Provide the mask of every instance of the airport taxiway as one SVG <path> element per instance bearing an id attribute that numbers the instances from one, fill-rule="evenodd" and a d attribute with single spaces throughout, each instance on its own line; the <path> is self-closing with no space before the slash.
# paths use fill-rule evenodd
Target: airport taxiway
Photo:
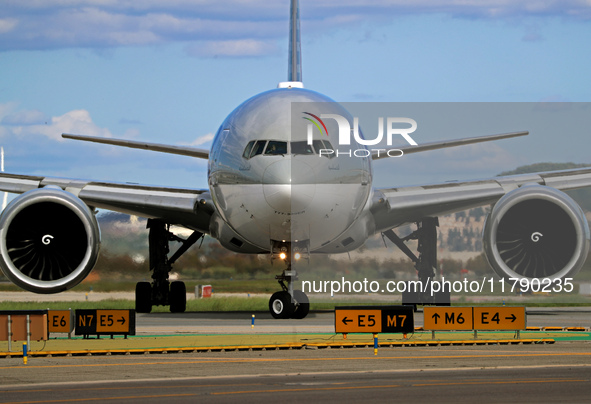
<path id="1" fill-rule="evenodd" d="M 334 333 L 334 312 L 312 312 L 303 320 L 276 320 L 267 312 L 259 313 L 238 312 L 226 313 L 185 313 L 181 314 L 165 313 L 137 314 L 137 335 L 164 334 L 179 334 L 194 333 L 211 334 L 242 333 L 246 332 L 254 334 L 283 333 Z M 527 309 L 527 326 L 536 327 L 556 327 L 560 328 L 573 327 L 579 327 L 589 329 L 591 325 L 591 307 L 535 307 Z M 420 309 L 414 316 L 415 326 L 423 326 L 423 313 Z M 252 314 L 255 314 L 255 327 L 251 328 Z"/>
<path id="2" fill-rule="evenodd" d="M 516 344 L 514 333 L 481 333 L 477 341 L 469 334 L 438 333 L 439 343 L 418 343 L 431 337 L 431 333 L 415 333 L 406 339 L 400 334 L 381 334 L 378 355 L 374 354 L 371 334 L 350 334 L 346 341 L 341 334 L 334 334 L 334 313 L 316 311 L 304 320 L 274 320 L 266 313 L 255 313 L 255 326 L 251 325 L 251 313 L 158 313 L 137 315 L 137 336 L 127 338 L 75 339 L 59 338 L 44 342 L 31 342 L 31 350 L 42 353 L 55 346 L 63 350 L 53 356 L 31 355 L 26 366 L 18 355 L 0 359 L 0 403 L 31 403 L 107 401 L 112 402 L 193 402 L 199 399 L 211 402 L 237 402 L 252 403 L 271 399 L 286 402 L 317 401 L 333 402 L 370 400 L 380 402 L 402 401 L 475 402 L 483 403 L 504 401 L 531 402 L 565 401 L 588 402 L 591 395 L 591 308 L 528 308 L 528 325 L 542 327 L 586 327 L 584 332 L 556 331 L 522 332 L 522 338 L 533 336 L 538 339 Z M 415 315 L 415 326 L 422 326 L 422 311 Z M 465 341 L 450 346 L 449 340 L 465 337 Z M 557 340 L 554 344 L 536 344 L 546 338 Z M 85 350 L 98 349 L 99 355 L 86 355 Z M 481 342 L 492 338 L 498 341 Z"/>
<path id="3" fill-rule="evenodd" d="M 107 401 L 112 402 L 194 402 L 198 400 L 252 403 L 270 399 L 284 402 L 319 401 L 327 402 L 360 401 L 393 402 L 427 401 L 460 403 L 521 402 L 548 402 L 553 401 L 588 402 L 591 392 L 591 345 L 587 342 L 566 342 L 552 345 L 529 345 L 407 348 L 403 347 L 380 349 L 377 356 L 371 349 L 315 349 L 177 354 L 39 358 L 34 358 L 25 366 L 18 357 L 0 360 L 0 403 L 31 403 Z"/>

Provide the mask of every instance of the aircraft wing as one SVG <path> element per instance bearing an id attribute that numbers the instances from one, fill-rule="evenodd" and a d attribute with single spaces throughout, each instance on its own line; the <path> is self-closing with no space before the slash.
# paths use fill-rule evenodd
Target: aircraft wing
<path id="1" fill-rule="evenodd" d="M 425 217 L 444 215 L 475 207 L 493 204 L 507 193 L 526 184 L 538 184 L 564 191 L 591 186 L 591 168 L 556 171 L 495 177 L 490 179 L 456 182 L 452 182 L 430 185 L 375 189 L 371 210 L 375 220 L 376 232 L 382 232 L 404 224 L 418 221 Z"/>
<path id="2" fill-rule="evenodd" d="M 158 218 L 172 224 L 180 224 L 205 233 L 209 233 L 209 220 L 214 210 L 213 204 L 208 190 L 150 186 L 128 183 L 100 182 L 74 179 L 19 175 L 0 173 L 0 191 L 15 193 L 23 193 L 33 189 L 51 186 L 58 187 L 75 195 L 85 202 L 89 206 L 150 218 Z"/>
<path id="3" fill-rule="evenodd" d="M 389 157 L 389 151 L 395 151 L 397 156 L 401 152 L 404 154 L 408 154 L 460 146 L 484 142 L 493 141 L 528 135 L 530 131 L 520 131 L 518 132 L 514 132 L 499 134 L 449 140 L 440 141 L 425 143 L 418 145 L 407 145 L 394 148 L 390 148 L 386 150 L 375 150 L 372 154 L 372 159 L 375 160 L 381 159 Z"/>
<path id="4" fill-rule="evenodd" d="M 120 139 L 116 139 L 100 137 L 68 134 L 63 133 L 62 136 L 63 138 L 111 145 L 153 151 L 186 156 L 204 159 L 208 159 L 209 155 L 209 151 L 208 150 L 196 148 L 188 146 L 174 146 L 156 143 L 143 142 Z"/>

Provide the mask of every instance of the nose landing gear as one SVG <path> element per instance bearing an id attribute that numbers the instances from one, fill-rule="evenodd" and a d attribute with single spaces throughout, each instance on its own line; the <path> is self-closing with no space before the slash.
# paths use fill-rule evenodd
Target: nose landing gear
<path id="1" fill-rule="evenodd" d="M 293 290 L 293 282 L 298 279 L 296 271 L 291 269 L 291 263 L 288 263 L 288 266 L 281 275 L 275 276 L 283 290 L 273 294 L 269 301 L 269 310 L 272 316 L 277 319 L 288 319 L 286 318 L 303 319 L 308 315 L 310 306 L 308 297 L 302 290 Z M 285 283 L 287 280 L 287 287 Z"/>
<path id="2" fill-rule="evenodd" d="M 310 306 L 309 300 L 306 294 L 300 290 L 294 290 L 294 282 L 298 279 L 296 270 L 292 268 L 292 253 L 294 253 L 295 259 L 301 258 L 302 254 L 308 255 L 307 246 L 302 242 L 295 246 L 293 252 L 291 243 L 275 242 L 272 248 L 272 258 L 275 258 L 275 251 L 277 256 L 285 261 L 287 265 L 282 274 L 275 277 L 282 289 L 282 290 L 273 294 L 269 301 L 269 310 L 272 316 L 277 319 L 285 319 L 289 318 L 298 319 L 303 319 L 308 315 Z"/>

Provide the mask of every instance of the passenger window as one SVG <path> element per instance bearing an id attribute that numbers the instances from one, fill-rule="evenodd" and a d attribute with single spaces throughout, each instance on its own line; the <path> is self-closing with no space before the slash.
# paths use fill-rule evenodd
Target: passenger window
<path id="1" fill-rule="evenodd" d="M 257 155 L 259 155 L 263 153 L 267 141 L 263 140 L 258 140 L 260 141 L 257 141 L 252 150 L 252 152 L 250 156 L 251 158 Z"/>
<path id="2" fill-rule="evenodd" d="M 244 151 L 242 157 L 249 160 L 251 152 L 254 145 L 255 141 L 250 141 L 246 146 L 245 150 Z"/>
<path id="3" fill-rule="evenodd" d="M 291 142 L 291 154 L 298 155 L 305 155 L 314 154 L 314 150 L 313 150 L 311 145 L 308 145 L 306 141 L 298 141 L 296 142 Z"/>
<path id="4" fill-rule="evenodd" d="M 265 155 L 283 155 L 287 154 L 287 144 L 286 142 L 276 141 L 269 141 L 267 147 L 265 151 Z"/>

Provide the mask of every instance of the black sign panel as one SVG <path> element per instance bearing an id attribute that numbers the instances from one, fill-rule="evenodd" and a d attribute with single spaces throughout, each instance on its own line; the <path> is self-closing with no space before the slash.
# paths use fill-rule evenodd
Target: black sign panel
<path id="1" fill-rule="evenodd" d="M 335 307 L 335 333 L 410 333 L 414 332 L 414 312 L 412 306 L 348 306 L 344 307 Z"/>
<path id="2" fill-rule="evenodd" d="M 76 326 L 75 335 L 135 335 L 135 310 L 114 310 L 110 309 L 102 310 L 98 310 L 81 309 L 75 311 L 75 318 Z"/>

